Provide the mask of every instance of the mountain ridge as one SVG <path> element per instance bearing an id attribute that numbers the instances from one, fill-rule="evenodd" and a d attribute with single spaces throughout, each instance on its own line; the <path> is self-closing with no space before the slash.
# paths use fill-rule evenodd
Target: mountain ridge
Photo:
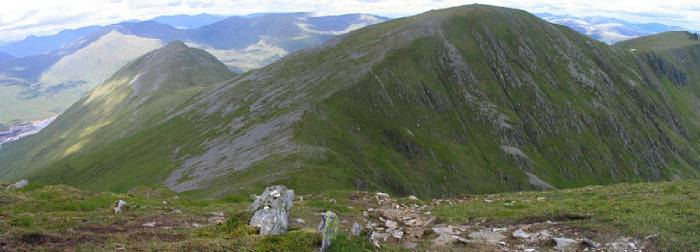
<path id="1" fill-rule="evenodd" d="M 66 183 L 91 189 L 124 191 L 143 182 L 164 184 L 175 191 L 219 195 L 234 191 L 256 190 L 268 184 L 285 184 L 305 193 L 337 189 L 383 190 L 401 195 L 446 196 L 468 192 L 485 193 L 571 187 L 595 184 L 698 177 L 700 161 L 695 143 L 700 137 L 698 113 L 691 108 L 700 100 L 692 93 L 681 95 L 685 89 L 694 89 L 699 79 L 690 74 L 686 86 L 674 85 L 672 80 L 638 54 L 590 39 L 567 27 L 552 24 L 521 10 L 481 5 L 468 5 L 402 18 L 350 32 L 321 47 L 300 51 L 262 68 L 204 90 L 149 124 L 131 138 L 110 142 L 98 148 L 82 149 L 40 165 L 30 163 L 15 151 L 0 151 L 0 158 L 15 157 L 11 164 L 0 164 L 1 178 L 29 177 L 48 183 Z M 140 148 L 138 153 L 119 149 L 127 142 L 161 142 L 156 149 Z M 40 144 L 32 147 L 31 139 L 8 145 L 8 149 L 44 149 Z M 131 181 L 122 179 L 135 174 L 148 178 Z M 94 120 L 83 128 L 88 129 L 102 123 Z M 141 164 L 129 158 L 150 160 Z M 23 172 L 21 166 L 36 172 Z M 700 63 L 700 57 L 688 59 Z"/>

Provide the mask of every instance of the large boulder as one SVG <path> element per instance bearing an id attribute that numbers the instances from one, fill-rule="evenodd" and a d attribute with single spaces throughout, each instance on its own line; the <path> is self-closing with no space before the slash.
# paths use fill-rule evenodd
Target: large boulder
<path id="1" fill-rule="evenodd" d="M 327 211 L 326 213 L 322 214 L 322 218 L 321 222 L 319 226 L 319 230 L 322 235 L 322 243 L 321 250 L 322 252 L 327 251 L 331 244 L 338 234 L 340 229 L 340 222 L 337 215 L 331 211 Z"/>
<path id="2" fill-rule="evenodd" d="M 288 221 L 290 216 L 294 198 L 294 191 L 281 185 L 267 187 L 260 196 L 256 197 L 256 199 L 249 209 L 250 211 L 254 212 L 253 216 L 250 221 L 250 225 L 254 227 L 258 227 L 260 235 L 278 235 L 286 233 L 288 226 Z"/>

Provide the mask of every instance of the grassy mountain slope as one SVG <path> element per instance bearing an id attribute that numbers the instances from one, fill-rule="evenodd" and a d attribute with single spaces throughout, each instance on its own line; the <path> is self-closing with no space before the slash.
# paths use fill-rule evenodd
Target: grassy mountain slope
<path id="1" fill-rule="evenodd" d="M 182 42 L 173 42 L 167 46 L 145 55 L 124 67 L 108 80 L 99 86 L 64 113 L 52 124 L 36 136 L 22 141 L 14 148 L 3 150 L 0 159 L 22 168 L 15 170 L 3 170 L 4 174 L 30 173 L 45 165 L 61 159 L 62 172 L 40 171 L 45 180 L 59 180 L 66 179 L 86 182 L 82 185 L 97 187 L 109 184 L 126 183 L 134 184 L 147 183 L 158 178 L 157 174 L 139 173 L 139 165 L 151 162 L 163 162 L 169 158 L 166 152 L 153 160 L 150 156 L 134 157 L 141 148 L 158 151 L 158 145 L 164 143 L 145 139 L 141 141 L 130 141 L 136 136 L 147 136 L 147 130 L 157 122 L 164 119 L 175 107 L 186 102 L 195 94 L 215 83 L 229 79 L 234 76 L 225 66 L 209 54 L 201 50 L 188 48 Z M 105 159 L 117 158 L 123 164 L 121 174 L 103 173 Z M 131 156 L 127 160 L 117 152 L 129 152 Z M 21 155 L 27 158 L 10 159 L 15 155 Z M 120 177 L 118 181 L 113 179 L 112 175 Z M 102 152 L 102 157 L 93 154 Z M 72 166 L 72 162 L 80 163 Z"/>
<path id="2" fill-rule="evenodd" d="M 439 196 L 468 192 L 486 192 L 571 187 L 581 185 L 698 177 L 700 161 L 698 153 L 699 112 L 694 110 L 694 95 L 683 95 L 684 89 L 696 87 L 699 79 L 690 77 L 686 86 L 675 85 L 669 75 L 653 70 L 658 67 L 636 53 L 594 41 L 566 27 L 553 25 L 523 11 L 480 5 L 473 5 L 429 12 L 360 29 L 320 47 L 290 55 L 271 65 L 198 94 L 140 132 L 95 149 L 76 144 L 54 147 L 56 155 L 37 156 L 21 150 L 42 150 L 51 145 L 32 137 L 0 152 L 2 178 L 30 176 L 44 182 L 67 183 L 93 189 L 125 190 L 140 183 L 162 183 L 177 191 L 196 191 L 205 195 L 260 187 L 281 182 L 303 192 L 353 188 L 389 191 L 400 194 Z M 111 124 L 111 120 L 72 121 L 83 131 Z M 65 135 L 64 131 L 57 127 L 44 133 L 44 138 Z M 104 131 L 92 136 L 113 139 L 119 131 Z M 689 61 L 700 62 L 700 57 L 687 55 Z"/>

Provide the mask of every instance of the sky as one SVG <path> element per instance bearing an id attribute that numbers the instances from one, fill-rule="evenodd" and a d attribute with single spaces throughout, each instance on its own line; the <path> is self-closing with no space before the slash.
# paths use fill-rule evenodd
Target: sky
<path id="1" fill-rule="evenodd" d="M 0 11 L 0 43 L 19 40 L 31 35 L 49 35 L 64 29 L 71 29 L 93 25 L 106 25 L 129 20 L 147 20 L 157 16 L 181 14 L 199 14 L 204 13 L 231 16 L 268 12 L 312 12 L 321 15 L 330 15 L 352 13 L 364 13 L 380 15 L 394 18 L 417 14 L 430 10 L 475 3 L 487 4 L 522 9 L 535 13 L 567 14 L 574 16 L 608 16 L 634 22 L 654 22 L 680 26 L 695 30 L 700 30 L 700 0 L 482 0 L 478 1 L 458 0 L 146 0 L 20 0 L 0 0 L 2 4 Z"/>

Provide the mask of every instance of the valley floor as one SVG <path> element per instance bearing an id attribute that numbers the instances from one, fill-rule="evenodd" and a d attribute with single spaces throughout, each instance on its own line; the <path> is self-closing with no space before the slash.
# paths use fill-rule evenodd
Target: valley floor
<path id="1" fill-rule="evenodd" d="M 699 251 L 700 245 L 700 181 L 623 184 L 541 192 L 508 193 L 489 195 L 470 195 L 447 199 L 422 200 L 412 197 L 402 198 L 388 197 L 366 192 L 334 192 L 298 197 L 292 212 L 290 233 L 281 236 L 261 237 L 245 224 L 250 215 L 244 211 L 251 202 L 250 195 L 235 195 L 213 200 L 193 199 L 186 195 L 178 195 L 163 189 L 137 188 L 126 194 L 94 193 L 63 186 L 42 186 L 32 185 L 20 190 L 0 190 L 0 251 L 50 250 L 127 251 L 160 250 L 315 251 L 320 245 L 320 235 L 315 231 L 324 210 L 332 210 L 339 215 L 345 233 L 340 235 L 331 247 L 332 251 L 367 251 L 378 250 L 369 238 L 371 231 L 381 250 L 482 251 L 555 251 L 554 238 L 568 238 L 578 242 L 572 250 L 631 251 Z M 355 221 L 365 227 L 360 236 L 352 238 L 347 234 Z M 122 199 L 130 205 L 124 212 L 115 214 L 113 208 L 116 201 Z M 583 243 L 584 238 L 600 244 L 595 248 Z"/>

